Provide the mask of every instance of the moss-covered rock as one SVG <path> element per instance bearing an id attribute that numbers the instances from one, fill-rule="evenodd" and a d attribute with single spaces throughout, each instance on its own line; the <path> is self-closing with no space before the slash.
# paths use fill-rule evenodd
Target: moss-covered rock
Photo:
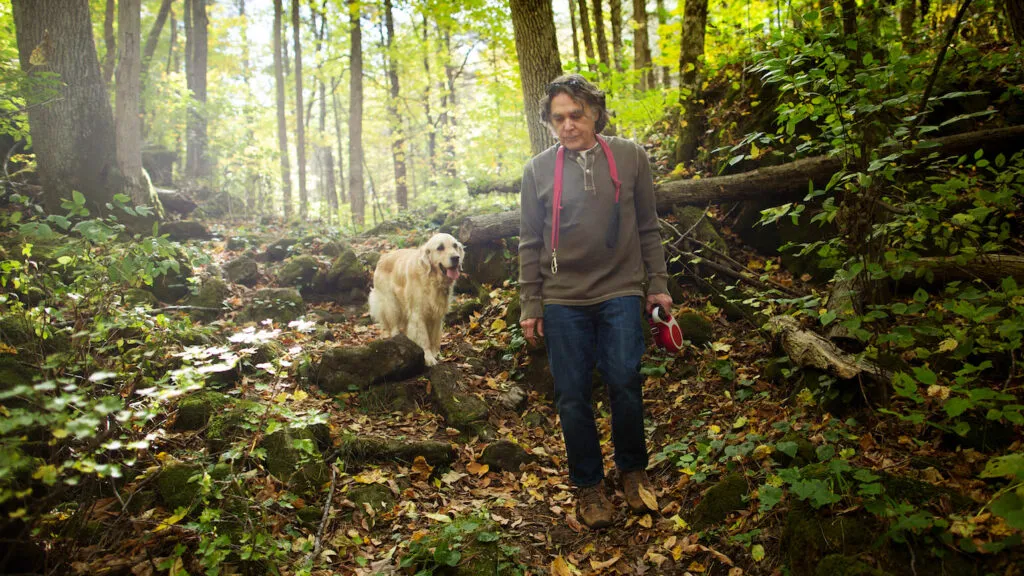
<path id="1" fill-rule="evenodd" d="M 32 356 L 66 352 L 70 350 L 71 341 L 68 332 L 51 327 L 47 327 L 46 338 L 36 335 L 36 325 L 26 317 L 20 314 L 9 313 L 0 317 L 0 342 L 17 349 L 20 354 L 25 354 Z"/>
<path id="2" fill-rule="evenodd" d="M 505 256 L 505 248 L 503 242 L 475 243 L 471 248 L 466 250 L 463 267 L 464 273 L 477 283 L 490 285 L 494 287 L 500 286 L 512 277 L 512 272 L 509 262 Z"/>
<path id="3" fill-rule="evenodd" d="M 267 246 L 263 256 L 267 261 L 274 262 L 282 261 L 293 253 L 292 248 L 297 244 L 297 240 L 293 238 L 281 238 Z"/>
<path id="4" fill-rule="evenodd" d="M 190 293 L 190 288 L 188 280 L 194 273 L 187 257 L 184 252 L 178 251 L 174 258 L 178 266 L 169 268 L 164 273 L 154 278 L 153 283 L 149 289 L 160 302 L 174 302 L 184 297 Z"/>
<path id="5" fill-rule="evenodd" d="M 795 431 L 790 431 L 776 444 L 786 444 L 789 449 L 795 444 L 796 455 L 791 455 L 777 449 L 771 457 L 783 467 L 802 466 L 815 462 L 816 458 L 815 448 L 805 435 Z"/>
<path id="6" fill-rule="evenodd" d="M 249 238 L 242 236 L 230 236 L 225 243 L 225 249 L 229 251 L 242 251 L 247 249 L 253 245 Z"/>
<path id="7" fill-rule="evenodd" d="M 521 382 L 523 386 L 549 398 L 554 398 L 554 379 L 549 367 L 548 359 L 545 351 L 543 347 L 528 350 L 528 356 L 530 363 L 523 368 L 524 372 L 523 378 Z"/>
<path id="8" fill-rule="evenodd" d="M 548 420 L 542 413 L 535 411 L 530 411 L 523 415 L 522 420 L 523 424 L 533 428 L 548 426 Z"/>
<path id="9" fill-rule="evenodd" d="M 312 281 L 311 292 L 320 295 L 329 296 L 340 303 L 352 303 L 364 301 L 369 289 L 370 274 L 351 248 L 347 248 L 338 255 L 327 269 L 322 269 L 317 272 Z"/>
<path id="10" fill-rule="evenodd" d="M 489 444 L 484 450 L 479 459 L 480 463 L 489 465 L 490 470 L 518 472 L 521 465 L 535 461 L 536 457 L 517 444 L 508 440 L 502 440 Z"/>
<path id="11" fill-rule="evenodd" d="M 739 473 L 732 473 L 723 478 L 714 486 L 705 493 L 702 499 L 693 512 L 691 523 L 695 529 L 700 530 L 725 521 L 730 512 L 745 508 L 744 497 L 748 492 L 748 484 L 745 478 Z"/>
<path id="12" fill-rule="evenodd" d="M 675 318 L 682 331 L 684 339 L 688 340 L 695 346 L 701 347 L 714 341 L 714 325 L 710 321 L 700 314 L 693 312 L 687 312 L 677 315 Z"/>
<path id="13" fill-rule="evenodd" d="M 244 320 L 259 322 L 265 319 L 271 319 L 279 323 L 288 323 L 300 317 L 305 311 L 305 304 L 299 292 L 293 288 L 267 288 L 256 291 L 240 314 Z"/>
<path id="14" fill-rule="evenodd" d="M 195 463 L 172 462 L 158 472 L 155 481 L 158 496 L 162 504 L 171 511 L 183 507 L 190 507 L 195 503 L 201 492 L 200 479 L 205 473 L 205 469 L 202 465 Z M 222 462 L 210 468 L 209 473 L 212 480 L 223 481 L 230 473 L 230 467 Z"/>
<path id="15" fill-rule="evenodd" d="M 347 499 L 354 503 L 359 511 L 365 511 L 364 506 L 369 506 L 373 509 L 375 514 L 390 510 L 396 505 L 396 498 L 392 492 L 388 487 L 381 484 L 368 484 L 354 487 L 347 493 Z"/>
<path id="16" fill-rule="evenodd" d="M 460 303 L 454 304 L 445 317 L 445 325 L 449 326 L 463 323 L 469 320 L 474 313 L 482 311 L 484 307 L 482 302 L 477 299 L 473 299 Z"/>
<path id="17" fill-rule="evenodd" d="M 224 280 L 216 276 L 209 276 L 204 279 L 197 294 L 190 297 L 189 305 L 199 308 L 187 311 L 191 317 L 202 322 L 209 322 L 216 319 L 222 312 L 225 306 L 224 302 L 230 295 L 230 289 Z"/>
<path id="18" fill-rule="evenodd" d="M 970 426 L 968 430 L 963 436 L 951 431 L 944 433 L 942 439 L 943 447 L 954 451 L 958 447 L 964 449 L 968 448 L 983 452 L 1000 452 L 1006 449 L 1018 438 L 1014 426 L 1006 422 L 989 420 L 982 414 L 978 412 L 968 412 L 959 418 Z"/>
<path id="19" fill-rule="evenodd" d="M 417 393 L 423 389 L 407 381 L 399 382 L 384 382 L 374 385 L 360 393 L 360 408 L 367 413 L 380 414 L 396 412 L 411 413 L 419 409 L 421 396 Z"/>
<path id="20" fill-rule="evenodd" d="M 320 267 L 320 263 L 314 256 L 308 255 L 300 255 L 288 259 L 278 274 L 278 283 L 282 286 L 286 286 L 300 288 L 306 288 L 311 284 Z"/>
<path id="21" fill-rule="evenodd" d="M 782 538 L 782 549 L 785 561 L 794 576 L 814 576 L 823 558 L 833 554 L 852 556 L 872 546 L 878 526 L 865 514 L 839 516 L 833 517 L 815 512 L 807 504 L 795 503 L 788 512 Z"/>
<path id="22" fill-rule="evenodd" d="M 425 363 L 422 349 L 402 334 L 393 338 L 371 342 L 368 346 L 358 347 L 339 346 L 325 351 L 320 360 L 311 367 L 310 381 L 328 393 L 333 394 L 366 389 L 371 386 L 385 381 L 396 382 L 423 372 Z"/>
<path id="23" fill-rule="evenodd" d="M 514 562 L 510 562 L 498 544 L 500 529 L 491 519 L 475 516 L 457 518 L 449 524 L 440 524 L 428 534 L 410 546 L 410 558 L 416 567 L 437 569 L 434 573 L 443 576 L 508 576 L 517 573 Z M 455 566 L 448 565 L 455 562 Z"/>
<path id="24" fill-rule="evenodd" d="M 179 401 L 176 416 L 173 427 L 174 430 L 183 431 L 200 429 L 207 425 L 211 417 L 233 402 L 230 397 L 215 391 L 199 391 L 186 396 Z"/>
<path id="25" fill-rule="evenodd" d="M 254 259 L 244 255 L 228 262 L 225 266 L 225 272 L 230 282 L 250 286 L 255 285 L 258 281 L 260 276 L 259 265 Z"/>
<path id="26" fill-rule="evenodd" d="M 215 414 L 210 420 L 207 428 L 206 439 L 208 450 L 213 454 L 220 453 L 233 443 L 244 438 L 251 438 L 255 431 L 256 425 L 265 407 L 256 402 L 244 400 L 238 402 L 227 411 Z"/>
<path id="27" fill-rule="evenodd" d="M 308 494 L 316 492 L 320 486 L 331 479 L 328 468 L 318 447 L 315 435 L 311 430 L 304 428 L 286 428 L 277 431 L 264 438 L 261 445 L 266 451 L 266 468 L 272 475 L 289 485 L 290 489 L 298 493 Z"/>
<path id="28" fill-rule="evenodd" d="M 125 304 L 133 306 L 147 306 L 151 308 L 155 308 L 159 306 L 159 302 L 155 295 L 148 291 L 138 288 L 126 288 L 122 294 L 122 300 Z"/>
<path id="29" fill-rule="evenodd" d="M 387 462 L 392 461 L 410 464 L 419 456 L 423 456 L 427 463 L 433 466 L 449 466 L 455 459 L 457 454 L 455 449 L 450 443 L 434 441 L 402 441 L 375 437 L 361 436 L 345 436 L 338 447 L 340 457 L 347 465 L 356 466 L 368 462 Z"/>
<path id="30" fill-rule="evenodd" d="M 448 425 L 457 429 L 462 430 L 476 423 L 486 420 L 488 413 L 488 407 L 486 403 L 476 396 L 468 393 L 459 384 L 460 373 L 456 367 L 450 364 L 439 364 L 431 369 L 430 376 L 432 398 L 439 412 L 445 419 Z"/>
<path id="31" fill-rule="evenodd" d="M 213 237 L 206 225 L 201 222 L 193 220 L 165 221 L 160 227 L 160 233 L 168 235 L 171 240 L 182 242 L 190 240 L 208 240 Z"/>

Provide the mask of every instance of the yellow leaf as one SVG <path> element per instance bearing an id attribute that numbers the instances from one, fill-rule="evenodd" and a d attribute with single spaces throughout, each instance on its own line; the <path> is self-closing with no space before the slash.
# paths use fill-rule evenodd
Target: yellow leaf
<path id="1" fill-rule="evenodd" d="M 760 151 L 756 144 L 757 143 L 752 142 L 751 145 L 751 152 L 750 154 L 751 158 L 756 159 L 760 156 Z"/>
<path id="2" fill-rule="evenodd" d="M 938 352 L 949 352 L 955 350 L 958 346 L 958 341 L 952 338 L 948 338 L 939 343 Z"/>
<path id="3" fill-rule="evenodd" d="M 689 527 L 688 523 L 677 514 L 668 519 L 673 522 L 677 530 L 687 530 Z"/>
<path id="4" fill-rule="evenodd" d="M 650 514 L 644 514 L 638 521 L 639 525 L 645 528 L 650 528 L 653 526 L 653 522 L 652 518 Z"/>
<path id="5" fill-rule="evenodd" d="M 601 571 L 605 569 L 610 567 L 620 560 L 621 555 L 616 555 L 609 560 L 602 562 L 598 562 L 592 558 L 590 561 L 593 570 L 597 571 Z"/>
<path id="6" fill-rule="evenodd" d="M 288 393 L 284 392 L 280 393 L 274 397 L 274 401 L 277 403 L 283 403 L 287 400 L 288 396 Z"/>
<path id="7" fill-rule="evenodd" d="M 303 390 L 299 389 L 292 393 L 293 401 L 299 402 L 306 399 L 310 395 Z"/>
<path id="8" fill-rule="evenodd" d="M 744 427 L 748 423 L 748 419 L 744 416 L 740 416 L 732 425 L 733 429 L 738 429 Z"/>
<path id="9" fill-rule="evenodd" d="M 485 464 L 481 464 L 475 461 L 469 463 L 466 468 L 468 472 L 477 476 L 482 476 L 486 474 L 489 470 L 489 465 Z"/>
<path id="10" fill-rule="evenodd" d="M 169 571 L 169 576 L 177 576 L 183 574 L 187 575 L 189 573 L 185 570 L 182 557 L 178 556 L 175 560 Z"/>
<path id="11" fill-rule="evenodd" d="M 503 319 L 499 318 L 493 321 L 490 328 L 492 332 L 498 332 L 506 328 L 506 323 Z"/>
<path id="12" fill-rule="evenodd" d="M 551 576 L 572 576 L 572 572 L 570 568 L 571 565 L 560 555 L 551 563 L 550 570 L 551 568 Z"/>
<path id="13" fill-rule="evenodd" d="M 425 513 L 424 515 L 429 518 L 436 521 L 444 523 L 449 523 L 453 520 L 448 515 L 435 513 Z"/>
<path id="14" fill-rule="evenodd" d="M 716 434 L 720 433 L 721 429 L 718 425 L 711 424 L 708 428 L 709 432 L 713 434 Z"/>
<path id="15" fill-rule="evenodd" d="M 649 510 L 655 511 L 659 510 L 656 496 L 652 491 L 642 484 L 638 485 L 638 493 L 642 500 Z"/>
<path id="16" fill-rule="evenodd" d="M 706 571 L 706 567 L 697 561 L 693 561 L 687 568 L 690 572 L 700 573 L 704 573 Z"/>
<path id="17" fill-rule="evenodd" d="M 27 509 L 23 507 L 9 513 L 9 518 L 16 519 L 24 517 L 27 513 Z"/>
<path id="18" fill-rule="evenodd" d="M 421 455 L 415 457 L 414 462 L 411 470 L 422 479 L 428 478 L 433 471 L 433 467 L 428 464 L 423 456 Z"/>
<path id="19" fill-rule="evenodd" d="M 0 353 L 5 354 L 17 355 L 18 353 L 16 349 L 6 343 L 0 342 Z"/>
<path id="20" fill-rule="evenodd" d="M 364 484 L 373 484 L 378 483 L 383 484 L 387 484 L 387 476 L 381 469 L 375 469 L 368 472 L 357 475 L 353 478 L 357 483 Z"/>
<path id="21" fill-rule="evenodd" d="M 757 563 L 764 559 L 765 555 L 765 551 L 763 545 L 759 544 L 754 544 L 751 549 L 751 554 L 753 558 Z"/>
<path id="22" fill-rule="evenodd" d="M 156 527 L 151 531 L 154 533 L 164 530 L 175 524 L 185 517 L 188 511 L 188 508 L 181 507 L 178 512 L 165 519 Z"/>

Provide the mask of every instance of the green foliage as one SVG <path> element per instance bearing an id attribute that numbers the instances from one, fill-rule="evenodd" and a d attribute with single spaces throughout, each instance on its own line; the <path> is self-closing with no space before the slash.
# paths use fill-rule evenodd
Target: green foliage
<path id="1" fill-rule="evenodd" d="M 490 518 L 488 512 L 481 511 L 471 515 L 446 522 L 427 535 L 409 542 L 407 554 L 402 558 L 400 566 L 404 568 L 417 568 L 416 576 L 429 576 L 438 571 L 464 564 L 472 566 L 482 573 L 505 575 L 523 575 L 523 567 L 513 560 L 518 548 L 502 543 L 502 536 L 497 525 Z"/>

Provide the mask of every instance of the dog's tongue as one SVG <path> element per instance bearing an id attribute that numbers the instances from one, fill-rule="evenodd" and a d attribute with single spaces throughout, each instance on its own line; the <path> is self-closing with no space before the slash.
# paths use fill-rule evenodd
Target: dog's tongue
<path id="1" fill-rule="evenodd" d="M 460 273 L 458 268 L 452 268 L 447 268 L 446 273 L 447 277 L 453 281 L 458 280 Z"/>

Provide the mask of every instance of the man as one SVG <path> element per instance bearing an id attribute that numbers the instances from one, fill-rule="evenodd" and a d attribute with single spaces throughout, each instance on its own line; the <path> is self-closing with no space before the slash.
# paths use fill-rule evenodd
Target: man
<path id="1" fill-rule="evenodd" d="M 525 168 L 521 189 L 520 281 L 523 335 L 531 344 L 544 337 L 555 386 L 556 403 L 566 446 L 570 478 L 577 488 L 577 517 L 591 529 L 611 525 L 614 510 L 605 493 L 603 460 L 591 402 L 591 374 L 596 364 L 608 389 L 611 406 L 614 460 L 622 479 L 626 503 L 635 514 L 649 510 L 643 499 L 654 500 L 645 470 L 648 461 L 643 420 L 641 358 L 644 351 L 642 304 L 644 279 L 650 282 L 645 306 L 648 312 L 657 304 L 670 311 L 672 302 L 667 290 L 667 273 L 659 231 L 651 171 L 646 153 L 635 143 L 619 138 L 598 136 L 609 120 L 603 92 L 579 75 L 564 75 L 552 81 L 541 104 L 541 115 L 560 143 L 531 159 Z"/>

